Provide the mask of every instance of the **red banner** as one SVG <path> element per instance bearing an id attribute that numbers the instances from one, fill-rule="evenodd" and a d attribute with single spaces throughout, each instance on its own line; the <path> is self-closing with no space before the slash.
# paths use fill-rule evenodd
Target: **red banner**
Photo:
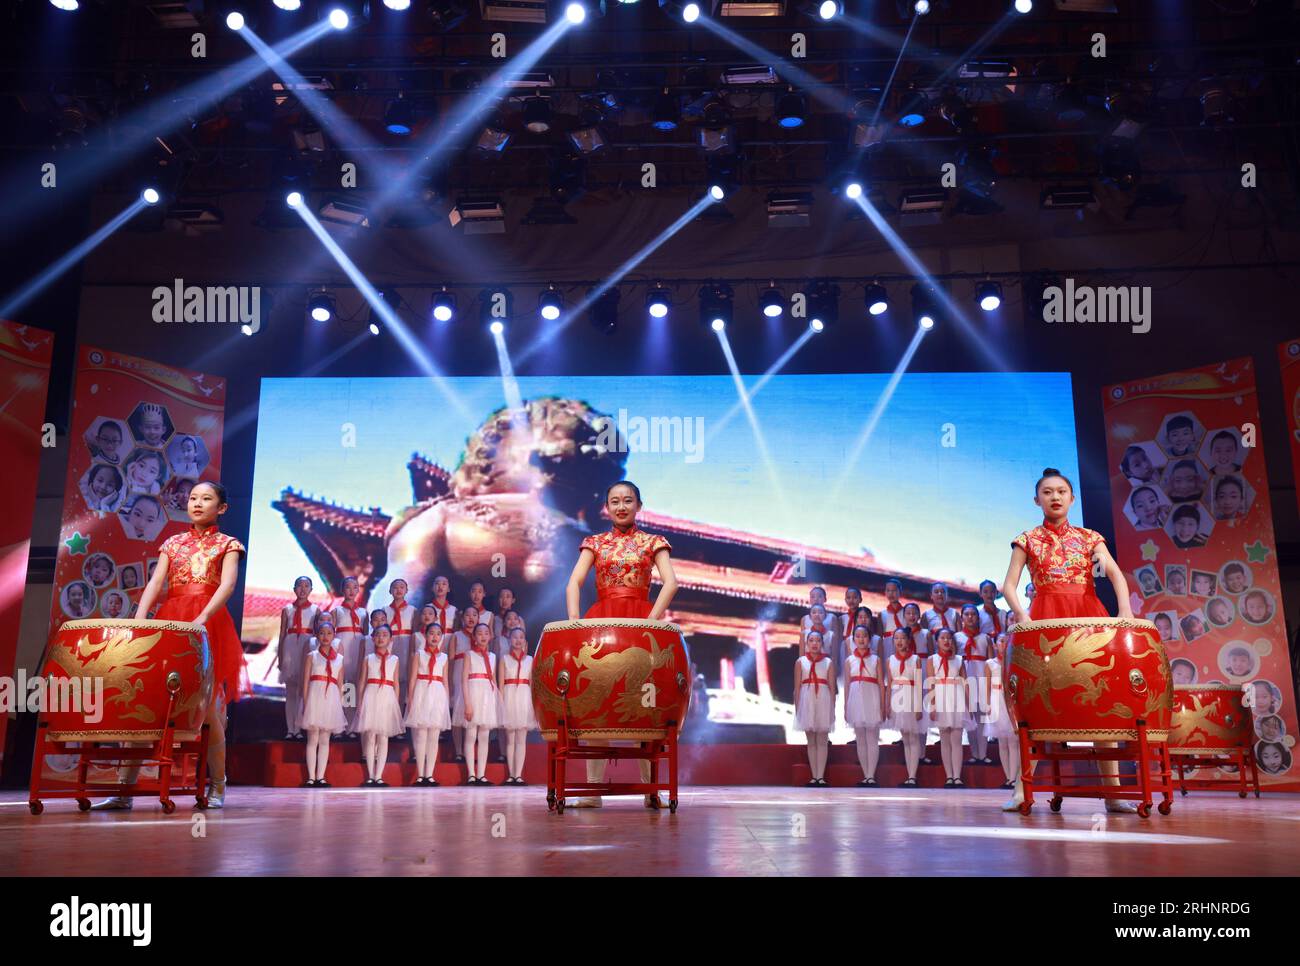
<path id="1" fill-rule="evenodd" d="M 4 466 L 2 504 L 6 511 L 0 522 L 0 676 L 14 675 L 24 594 L 53 344 L 53 335 L 49 332 L 0 320 L 0 465 Z M 8 713 L 0 713 L 0 758 L 3 753 Z"/>
<path id="2" fill-rule="evenodd" d="M 1297 502 L 1300 506 L 1300 338 L 1280 344 L 1278 348 L 1282 379 L 1284 404 L 1286 408 L 1286 418 L 1287 432 L 1292 456 L 1293 478 L 1297 483 Z"/>
<path id="3" fill-rule="evenodd" d="M 1105 422 L 1118 562 L 1128 578 L 1135 613 L 1156 621 L 1165 642 L 1176 683 L 1225 683 L 1249 685 L 1261 785 L 1276 790 L 1300 790 L 1300 772 L 1294 761 L 1297 725 L 1266 468 L 1258 437 L 1259 411 L 1253 361 L 1245 358 L 1107 387 L 1104 391 Z"/>

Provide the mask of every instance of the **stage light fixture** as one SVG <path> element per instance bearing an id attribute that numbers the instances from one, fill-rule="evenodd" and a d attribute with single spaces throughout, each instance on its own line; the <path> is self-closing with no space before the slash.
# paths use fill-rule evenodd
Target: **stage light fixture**
<path id="1" fill-rule="evenodd" d="M 324 289 L 318 289 L 309 293 L 307 300 L 307 309 L 309 317 L 314 321 L 320 323 L 329 322 L 334 316 L 336 308 L 336 301 L 333 295 Z"/>
<path id="2" fill-rule="evenodd" d="M 726 191 L 724 186 L 720 184 L 712 184 L 709 189 L 709 196 L 715 201 L 722 201 L 726 195 Z"/>
<path id="3" fill-rule="evenodd" d="M 412 132 L 414 120 L 414 109 L 411 101 L 406 99 L 399 91 L 398 96 L 388 102 L 385 112 L 384 121 L 386 130 L 391 134 L 399 136 L 409 136 Z"/>
<path id="4" fill-rule="evenodd" d="M 435 292 L 431 298 L 431 306 L 430 313 L 433 319 L 439 322 L 449 322 L 455 317 L 456 301 L 455 296 L 444 287 L 440 290 Z"/>
<path id="5" fill-rule="evenodd" d="M 845 187 L 845 196 L 851 200 L 855 200 L 859 198 L 863 195 L 864 189 L 862 183 L 856 180 L 850 180 Z"/>
<path id="6" fill-rule="evenodd" d="M 933 292 L 920 283 L 916 283 L 912 289 L 913 317 L 916 323 L 923 329 L 929 329 L 934 326 L 936 317 L 935 300 Z"/>
<path id="7" fill-rule="evenodd" d="M 275 6 L 280 9 L 289 12 L 298 11 L 301 7 L 301 0 L 273 0 Z"/>
<path id="8" fill-rule="evenodd" d="M 1021 14 L 1027 14 L 1033 10 L 1033 4 L 1032 0 L 1015 0 L 1014 5 L 1014 9 Z"/>
<path id="9" fill-rule="evenodd" d="M 777 99 L 776 114 L 778 125 L 784 128 L 791 129 L 801 127 L 805 122 L 806 107 L 803 96 L 791 88 Z"/>
<path id="10" fill-rule="evenodd" d="M 160 192 L 155 188 L 151 186 L 143 189 L 141 193 L 141 200 L 147 205 L 152 206 L 157 204 L 161 199 Z"/>
<path id="11" fill-rule="evenodd" d="M 665 89 L 656 97 L 652 112 L 652 126 L 658 131 L 673 131 L 678 127 L 680 114 L 680 105 L 677 97 Z"/>
<path id="12" fill-rule="evenodd" d="M 594 328 L 607 334 L 611 334 L 617 329 L 619 306 L 621 296 L 618 287 L 610 287 L 590 302 L 589 311 L 589 320 Z M 593 290 L 587 294 L 589 298 L 597 290 Z"/>
<path id="13" fill-rule="evenodd" d="M 250 337 L 256 332 L 250 323 L 243 323 L 240 328 L 241 333 L 246 337 Z"/>
<path id="14" fill-rule="evenodd" d="M 761 293 L 759 302 L 763 315 L 769 318 L 778 318 L 783 314 L 785 302 L 783 294 L 773 283 Z"/>
<path id="15" fill-rule="evenodd" d="M 807 287 L 807 307 L 810 326 L 820 325 L 813 330 L 817 331 L 838 321 L 838 310 L 840 290 L 836 283 L 826 280 L 814 280 Z"/>
<path id="16" fill-rule="evenodd" d="M 886 312 L 890 305 L 885 287 L 874 281 L 865 288 L 865 302 L 868 312 L 873 316 L 878 316 Z"/>
<path id="17" fill-rule="evenodd" d="M 226 26 L 233 31 L 240 31 L 246 26 L 246 20 L 244 15 L 241 11 L 235 10 L 229 12 L 225 19 Z"/>
<path id="18" fill-rule="evenodd" d="M 929 13 L 931 8 L 930 0 L 915 0 L 913 7 L 914 13 L 919 16 L 923 16 Z"/>
<path id="19" fill-rule="evenodd" d="M 429 13 L 435 29 L 444 33 L 453 29 L 465 20 L 468 15 L 468 8 L 466 3 L 461 0 L 432 0 L 429 5 Z"/>
<path id="20" fill-rule="evenodd" d="M 814 318 L 809 321 L 809 329 L 815 333 L 819 333 L 823 331 L 825 327 L 824 322 L 819 318 Z"/>
<path id="21" fill-rule="evenodd" d="M 51 5 L 57 9 L 63 11 L 76 11 L 79 7 L 79 0 L 50 0 Z"/>
<path id="22" fill-rule="evenodd" d="M 559 319 L 563 306 L 563 299 L 561 294 L 555 289 L 554 285 L 550 285 L 547 289 L 542 292 L 539 298 L 539 313 L 544 320 L 553 321 Z"/>
<path id="23" fill-rule="evenodd" d="M 343 30 L 353 25 L 363 23 L 369 20 L 370 12 L 369 0 L 334 0 L 334 2 L 322 3 L 321 9 L 329 23 L 336 30 Z"/>
<path id="24" fill-rule="evenodd" d="M 523 109 L 523 118 L 525 127 L 531 132 L 537 134 L 545 134 L 551 129 L 551 111 L 548 99 L 538 96 L 533 96 L 524 100 Z"/>
<path id="25" fill-rule="evenodd" d="M 844 10 L 842 0 L 803 0 L 799 5 L 799 9 L 808 16 L 825 21 L 832 20 Z"/>
<path id="26" fill-rule="evenodd" d="M 404 11 L 410 8 L 410 0 L 383 0 L 384 7 L 394 11 Z"/>
<path id="27" fill-rule="evenodd" d="M 587 11 L 585 7 L 582 3 L 574 2 L 569 2 L 565 8 L 565 17 L 568 22 L 575 25 L 584 22 L 587 16 Z"/>
<path id="28" fill-rule="evenodd" d="M 1002 299 L 1002 285 L 994 280 L 987 280 L 978 284 L 976 288 L 977 303 L 984 312 L 991 312 L 996 310 L 1000 307 Z"/>
<path id="29" fill-rule="evenodd" d="M 689 2 L 683 5 L 681 15 L 683 21 L 687 23 L 692 23 L 697 22 L 702 12 L 699 4 L 694 2 Z"/>
<path id="30" fill-rule="evenodd" d="M 723 282 L 706 284 L 699 290 L 700 320 L 717 332 L 723 331 L 733 318 L 734 294 L 730 284 Z"/>
<path id="31" fill-rule="evenodd" d="M 495 336 L 503 333 L 505 328 L 504 323 L 500 320 L 492 320 L 488 327 L 491 334 Z"/>
<path id="32" fill-rule="evenodd" d="M 379 336 L 382 330 L 380 322 L 379 323 L 373 315 L 368 325 L 368 330 L 372 336 Z"/>
<path id="33" fill-rule="evenodd" d="M 287 193 L 286 198 L 286 204 L 292 208 L 296 208 L 303 204 L 304 200 L 303 194 L 300 191 L 294 190 Z"/>
<path id="34" fill-rule="evenodd" d="M 646 301 L 646 308 L 648 313 L 652 318 L 661 319 L 668 315 L 671 302 L 669 290 L 660 283 L 656 283 L 647 294 Z"/>

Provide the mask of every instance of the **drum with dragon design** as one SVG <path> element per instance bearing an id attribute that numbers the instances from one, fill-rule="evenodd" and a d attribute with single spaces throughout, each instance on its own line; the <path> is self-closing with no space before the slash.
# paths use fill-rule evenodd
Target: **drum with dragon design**
<path id="1" fill-rule="evenodd" d="M 44 674 L 52 691 L 60 695 L 57 707 L 42 712 L 42 719 L 48 722 L 48 738 L 57 741 L 144 741 L 160 739 L 165 725 L 170 693 L 176 692 L 172 719 L 177 740 L 192 738 L 202 728 L 213 693 L 213 665 L 206 631 L 200 624 L 156 620 L 88 619 L 65 622 L 56 633 L 47 652 Z M 77 692 L 86 697 L 64 701 L 63 697 Z"/>
<path id="2" fill-rule="evenodd" d="M 1242 685 L 1191 684 L 1174 686 L 1173 711 L 1169 742 L 1171 753 L 1196 754 L 1243 748 L 1250 744 L 1253 734 L 1252 715 L 1246 704 L 1246 692 Z"/>
<path id="3" fill-rule="evenodd" d="M 1018 721 L 1027 726 L 1031 741 L 1136 741 L 1138 720 L 1146 721 L 1148 739 L 1162 743 L 1168 736 L 1173 703 L 1173 686 L 1168 660 L 1155 625 L 1147 620 L 1093 617 L 1024 622 L 1012 627 L 1008 682 Z"/>
<path id="4" fill-rule="evenodd" d="M 630 618 L 601 618 L 546 623 L 534 659 L 531 685 L 534 706 L 542 735 L 548 742 L 556 739 L 559 718 L 567 713 L 570 733 L 577 738 L 623 740 L 662 740 L 674 724 L 679 733 L 684 724 L 690 699 L 690 662 L 682 632 L 674 623 Z"/>

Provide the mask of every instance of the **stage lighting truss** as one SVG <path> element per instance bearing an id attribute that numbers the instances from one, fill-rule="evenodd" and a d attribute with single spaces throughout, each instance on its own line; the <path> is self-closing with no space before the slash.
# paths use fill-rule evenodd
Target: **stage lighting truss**
<path id="1" fill-rule="evenodd" d="M 700 321 L 719 333 L 732 322 L 734 307 L 734 293 L 732 287 L 725 281 L 704 284 L 699 291 Z"/>
<path id="2" fill-rule="evenodd" d="M 432 294 L 430 302 L 430 315 L 433 320 L 442 323 L 450 322 L 454 319 L 456 310 L 456 298 L 445 286 Z"/>
<path id="3" fill-rule="evenodd" d="M 883 315 L 889 309 L 889 301 L 887 291 L 883 285 L 874 281 L 866 286 L 864 300 L 868 313 L 873 316 Z"/>
<path id="4" fill-rule="evenodd" d="M 336 299 L 328 290 L 321 288 L 309 291 L 306 302 L 306 312 L 310 320 L 319 323 L 325 323 L 330 321 L 335 317 L 336 309 Z"/>
<path id="5" fill-rule="evenodd" d="M 672 302 L 670 291 L 661 283 L 656 283 L 647 294 L 646 301 L 646 310 L 650 317 L 657 319 L 665 318 L 669 313 Z"/>
<path id="6" fill-rule="evenodd" d="M 552 283 L 540 294 L 538 302 L 539 315 L 546 321 L 556 321 L 560 316 L 563 309 L 563 297 Z"/>
<path id="7" fill-rule="evenodd" d="M 608 289 L 591 301 L 588 311 L 590 324 L 598 330 L 607 334 L 611 334 L 617 329 L 620 298 L 619 289 L 615 286 Z"/>

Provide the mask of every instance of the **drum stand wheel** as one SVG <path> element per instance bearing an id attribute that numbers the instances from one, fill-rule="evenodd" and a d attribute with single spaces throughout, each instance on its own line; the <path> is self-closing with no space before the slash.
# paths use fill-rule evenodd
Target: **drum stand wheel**
<path id="1" fill-rule="evenodd" d="M 38 800 L 29 801 L 29 810 L 33 816 L 42 814 L 44 807 L 42 802 Z"/>
<path id="2" fill-rule="evenodd" d="M 175 812 L 176 808 L 175 802 L 170 799 L 160 799 L 161 806 L 164 813 L 169 815 Z"/>
<path id="3" fill-rule="evenodd" d="M 1138 804 L 1136 814 L 1142 818 L 1146 818 L 1150 815 L 1152 804 L 1151 802 L 1143 802 Z M 1168 814 L 1166 811 L 1162 810 L 1162 814 Z"/>
<path id="4" fill-rule="evenodd" d="M 678 800 L 674 798 L 669 800 L 669 808 L 670 814 L 675 814 L 678 806 Z"/>
<path id="5" fill-rule="evenodd" d="M 1049 800 L 1049 806 L 1052 812 L 1058 813 L 1062 810 L 1063 798 L 1059 796 L 1055 796 Z"/>
<path id="6" fill-rule="evenodd" d="M 86 798 L 78 798 L 76 801 L 79 811 L 85 812 L 90 810 L 91 806 L 91 801 Z"/>
<path id="7" fill-rule="evenodd" d="M 558 814 L 563 814 L 565 809 L 565 801 L 562 797 L 555 800 L 554 807 L 557 813 Z"/>
<path id="8" fill-rule="evenodd" d="M 1162 801 L 1156 806 L 1161 815 L 1169 815 L 1172 808 L 1172 803 L 1169 801 Z"/>

